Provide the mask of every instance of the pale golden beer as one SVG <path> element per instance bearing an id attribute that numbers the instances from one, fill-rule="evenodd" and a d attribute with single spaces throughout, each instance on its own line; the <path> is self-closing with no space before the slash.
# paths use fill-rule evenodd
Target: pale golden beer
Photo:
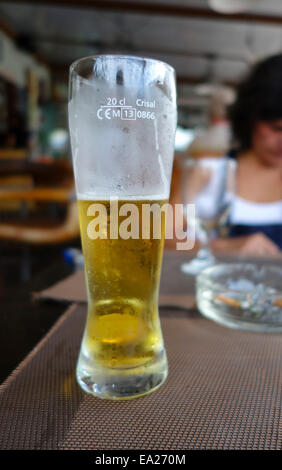
<path id="1" fill-rule="evenodd" d="M 161 210 L 166 201 L 145 201 L 139 200 L 117 201 L 118 213 L 124 204 L 134 204 L 138 212 L 139 239 L 122 239 L 119 228 L 127 216 L 119 216 L 117 221 L 110 217 L 110 201 L 96 201 L 80 200 L 78 204 L 82 244 L 84 256 L 88 301 L 88 316 L 79 360 L 80 366 L 80 374 L 84 375 L 82 382 L 87 382 L 87 376 L 98 375 L 115 377 L 117 390 L 123 386 L 123 378 L 128 376 L 128 370 L 132 376 L 132 383 L 147 382 L 150 375 L 154 387 L 161 385 L 167 374 L 167 364 L 159 318 L 158 307 L 159 286 L 165 230 L 165 211 Z M 105 206 L 106 215 L 102 235 L 107 238 L 92 238 L 95 227 L 91 225 L 94 218 L 87 215 L 92 204 Z M 146 222 L 142 216 L 142 207 L 145 203 L 149 207 L 157 205 L 160 209 L 157 222 L 152 215 Z M 156 221 L 160 226 L 160 239 L 153 238 L 153 225 Z M 142 227 L 149 222 L 149 239 L 142 239 Z M 118 234 L 117 239 L 111 239 L 111 222 L 113 232 Z M 135 391 L 130 389 L 130 397 Z M 119 390 L 119 396 L 124 394 Z M 113 224 L 119 225 L 113 228 Z M 135 393 L 138 394 L 138 386 Z M 150 391 L 145 389 L 143 393 Z"/>

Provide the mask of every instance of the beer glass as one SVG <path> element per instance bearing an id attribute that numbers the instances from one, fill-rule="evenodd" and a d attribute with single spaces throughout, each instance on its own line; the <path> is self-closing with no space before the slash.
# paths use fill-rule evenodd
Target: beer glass
<path id="1" fill-rule="evenodd" d="M 167 361 L 158 312 L 158 294 L 165 230 L 165 205 L 169 197 L 177 114 L 176 109 L 175 69 L 160 61 L 146 58 L 114 55 L 101 55 L 81 59 L 72 64 L 70 70 L 69 105 L 69 124 L 73 162 L 88 299 L 88 313 L 76 371 L 77 380 L 84 391 L 98 397 L 113 399 L 126 399 L 146 394 L 158 388 L 166 379 L 168 370 Z M 160 228 L 156 231 L 153 222 Z"/>
<path id="2" fill-rule="evenodd" d="M 215 264 L 216 260 L 210 247 L 210 241 L 214 238 L 227 236 L 229 227 L 229 216 L 232 202 L 235 194 L 236 178 L 236 161 L 225 157 L 207 157 L 196 159 L 189 158 L 182 161 L 182 196 L 184 205 L 194 204 L 195 208 L 194 217 L 190 217 L 187 221 L 187 231 L 189 236 L 189 230 L 194 234 L 201 244 L 201 247 L 197 253 L 196 257 L 187 263 L 182 264 L 181 269 L 185 274 L 195 275 L 199 274 L 202 270 Z"/>

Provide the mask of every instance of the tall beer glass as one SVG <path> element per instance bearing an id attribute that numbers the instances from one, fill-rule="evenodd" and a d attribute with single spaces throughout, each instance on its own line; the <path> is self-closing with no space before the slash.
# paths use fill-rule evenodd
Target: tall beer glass
<path id="1" fill-rule="evenodd" d="M 102 55 L 78 60 L 70 67 L 69 121 L 73 161 L 88 298 L 88 313 L 77 366 L 77 380 L 84 391 L 99 397 L 113 399 L 125 399 L 143 395 L 156 389 L 163 383 L 167 375 L 167 361 L 159 319 L 158 304 L 158 294 L 164 239 L 164 207 L 169 197 L 176 123 L 176 94 L 174 69 L 165 63 L 156 60 L 128 56 Z M 152 225 L 156 221 L 160 229 L 157 235 Z"/>

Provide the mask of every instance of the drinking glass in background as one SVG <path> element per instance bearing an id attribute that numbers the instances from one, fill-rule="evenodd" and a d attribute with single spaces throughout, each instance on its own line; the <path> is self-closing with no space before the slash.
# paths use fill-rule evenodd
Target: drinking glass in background
<path id="1" fill-rule="evenodd" d="M 136 57 L 104 55 L 77 60 L 70 68 L 69 118 L 73 163 L 79 212 L 81 237 L 88 297 L 88 314 L 76 370 L 77 381 L 84 391 L 102 398 L 117 399 L 126 399 L 143 395 L 158 388 L 166 379 L 168 371 L 166 355 L 159 318 L 158 298 L 165 229 L 164 213 L 159 213 L 160 238 L 154 238 L 152 227 L 143 239 L 143 206 L 162 206 L 169 198 L 177 115 L 176 108 L 176 90 L 174 69 L 165 63 L 155 60 Z M 120 230 L 128 211 L 133 205 L 137 213 L 136 227 L 131 227 L 138 236 L 121 237 Z M 102 237 L 96 236 L 95 217 L 101 209 L 103 230 Z M 116 202 L 117 213 L 112 217 L 112 208 Z M 118 216 L 123 208 L 123 217 Z"/>
<path id="2" fill-rule="evenodd" d="M 187 205 L 194 205 L 195 211 L 188 211 L 189 220 L 186 219 L 188 238 L 195 236 L 202 246 L 198 251 L 196 257 L 189 262 L 182 264 L 181 269 L 184 273 L 195 275 L 205 268 L 214 264 L 216 260 L 210 247 L 210 241 L 217 237 L 228 236 L 228 228 L 229 214 L 231 205 L 235 191 L 237 163 L 233 160 L 225 157 L 214 158 L 210 157 L 196 159 L 188 158 L 181 162 L 182 172 L 181 188 L 184 207 L 184 214 L 186 217 L 187 211 L 186 212 Z"/>

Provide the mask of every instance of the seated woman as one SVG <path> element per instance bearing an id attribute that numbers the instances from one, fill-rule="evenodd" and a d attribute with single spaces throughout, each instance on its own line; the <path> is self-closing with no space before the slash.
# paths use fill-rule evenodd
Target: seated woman
<path id="1" fill-rule="evenodd" d="M 230 238 L 226 239 L 218 239 L 213 242 L 213 250 L 218 251 L 226 251 L 252 255 L 277 255 L 282 248 L 282 54 L 268 58 L 254 67 L 249 76 L 240 84 L 236 101 L 231 109 L 230 117 L 233 134 L 237 145 L 237 149 L 231 158 L 236 158 L 238 166 L 237 175 L 237 192 L 230 216 L 231 227 Z"/>

